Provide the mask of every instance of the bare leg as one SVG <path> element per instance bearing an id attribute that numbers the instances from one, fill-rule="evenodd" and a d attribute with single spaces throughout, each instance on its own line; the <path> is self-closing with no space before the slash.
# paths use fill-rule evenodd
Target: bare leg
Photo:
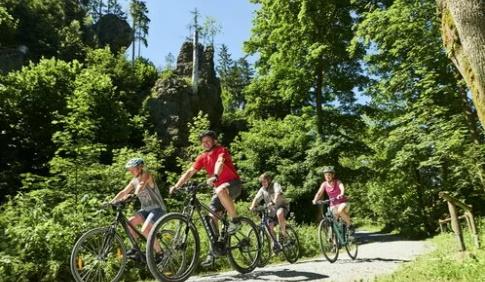
<path id="1" fill-rule="evenodd" d="M 231 218 L 236 218 L 238 217 L 234 203 L 233 199 L 230 196 L 229 192 L 226 188 L 227 188 L 229 184 L 225 183 L 216 188 L 216 193 L 220 201 L 223 206 L 227 211 L 227 212 Z"/>
<path id="2" fill-rule="evenodd" d="M 340 205 L 338 208 L 338 213 L 339 215 L 347 225 L 351 225 L 351 220 L 349 215 L 347 206 L 345 205 Z"/>
<path id="3" fill-rule="evenodd" d="M 277 211 L 277 217 L 280 228 L 281 234 L 284 236 L 286 236 L 286 222 L 284 208 L 279 208 Z"/>
<path id="4" fill-rule="evenodd" d="M 129 221 L 131 225 L 135 227 L 139 225 L 143 224 L 144 220 L 145 219 L 141 216 L 137 214 L 129 218 Z M 138 236 L 136 232 L 128 224 L 128 229 L 133 238 L 135 238 L 135 240 Z"/>
<path id="5" fill-rule="evenodd" d="M 142 228 L 142 233 L 144 234 L 145 238 L 148 238 L 148 236 L 153 226 L 153 224 L 148 220 L 146 220 Z M 160 243 L 158 239 L 156 239 L 154 246 L 155 251 L 156 253 L 160 253 L 161 252 Z"/>

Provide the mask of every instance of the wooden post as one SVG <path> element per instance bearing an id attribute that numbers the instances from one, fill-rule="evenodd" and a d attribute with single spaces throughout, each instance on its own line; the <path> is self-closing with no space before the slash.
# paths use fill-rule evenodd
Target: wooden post
<path id="1" fill-rule="evenodd" d="M 467 216 L 469 224 L 469 227 L 473 237 L 476 248 L 479 248 L 480 246 L 479 238 L 477 230 L 475 223 L 473 214 L 472 213 L 467 211 L 465 214 Z"/>
<path id="2" fill-rule="evenodd" d="M 465 251 L 465 247 L 462 234 L 460 225 L 458 220 L 458 216 L 455 205 L 448 201 L 448 206 L 450 214 L 452 228 L 455 233 L 457 239 L 459 244 L 460 251 Z"/>

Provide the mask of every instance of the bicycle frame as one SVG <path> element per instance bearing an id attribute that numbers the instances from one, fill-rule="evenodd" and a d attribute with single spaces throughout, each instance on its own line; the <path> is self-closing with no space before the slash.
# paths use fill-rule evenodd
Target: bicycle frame
<path id="1" fill-rule="evenodd" d="M 210 240 L 213 251 L 217 242 L 220 241 L 219 238 L 216 238 L 217 234 L 212 234 L 211 228 L 206 221 L 202 213 L 204 211 L 212 215 L 219 220 L 222 221 L 223 227 L 222 231 L 219 235 L 224 243 L 226 243 L 228 238 L 227 233 L 228 228 L 227 219 L 227 211 L 224 211 L 222 216 L 219 215 L 211 210 L 208 206 L 201 202 L 196 196 L 195 190 L 191 195 L 190 199 L 187 201 L 186 207 L 182 213 L 191 221 L 193 220 L 194 212 L 196 211 L 200 220 L 203 223 L 204 229 Z M 186 231 L 186 235 L 188 232 L 188 225 Z M 216 230 L 213 231 L 216 232 Z M 226 246 L 226 244 L 223 245 Z"/>
<path id="2" fill-rule="evenodd" d="M 325 220 L 328 220 L 331 224 L 332 228 L 336 233 L 338 242 L 342 244 L 342 245 L 346 245 L 347 241 L 343 233 L 343 223 L 340 223 L 341 219 L 336 219 L 335 214 L 334 216 L 333 212 L 330 207 L 327 207 L 327 211 L 325 215 L 324 216 Z"/>
<path id="3" fill-rule="evenodd" d="M 265 209 L 261 211 L 263 212 L 262 213 L 261 222 L 259 226 L 261 228 L 270 235 L 271 240 L 275 243 L 277 242 L 276 237 L 275 239 L 274 233 L 270 231 L 269 220 L 268 212 L 265 207 Z"/>
<path id="4" fill-rule="evenodd" d="M 133 230 L 134 230 L 137 235 L 137 236 L 143 238 L 146 242 L 146 239 L 144 235 L 135 227 L 130 223 L 123 213 L 121 207 L 117 207 L 116 210 L 116 215 L 115 220 L 111 223 L 110 230 L 110 235 L 114 235 L 116 231 L 118 224 L 120 224 L 128 237 L 129 240 L 133 247 L 134 248 L 141 252 L 140 248 L 137 243 L 136 240 L 131 233 L 129 229 L 129 227 Z M 106 244 L 110 246 L 112 238 L 114 238 L 114 236 L 110 236 L 105 239 L 110 241 L 106 241 L 102 243 Z M 143 258 L 143 262 L 147 259 L 143 256 L 140 256 Z"/>

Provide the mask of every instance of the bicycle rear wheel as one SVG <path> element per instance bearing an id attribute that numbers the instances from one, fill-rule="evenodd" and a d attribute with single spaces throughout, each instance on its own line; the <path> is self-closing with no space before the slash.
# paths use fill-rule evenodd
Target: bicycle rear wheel
<path id="1" fill-rule="evenodd" d="M 319 223 L 319 229 L 318 233 L 321 251 L 327 260 L 332 263 L 337 260 L 339 251 L 338 240 L 336 235 L 332 228 L 331 224 L 328 220 L 324 219 Z"/>
<path id="2" fill-rule="evenodd" d="M 296 232 L 291 226 L 287 225 L 286 227 L 286 231 L 287 235 L 285 239 L 280 242 L 282 246 L 284 255 L 288 262 L 293 263 L 295 263 L 298 259 L 300 255 L 300 249 L 299 240 Z"/>
<path id="3" fill-rule="evenodd" d="M 121 238 L 117 233 L 109 227 L 101 227 L 89 230 L 82 235 L 75 244 L 71 253 L 70 266 L 71 272 L 75 280 L 79 282 L 92 281 L 118 281 L 122 275 L 127 263 L 126 250 L 125 246 Z"/>
<path id="4" fill-rule="evenodd" d="M 241 226 L 237 232 L 229 237 L 228 256 L 229 264 L 237 271 L 241 273 L 248 273 L 255 269 L 259 261 L 261 247 L 260 238 L 257 227 L 249 218 L 243 217 L 239 217 Z"/>
<path id="5" fill-rule="evenodd" d="M 345 246 L 347 253 L 352 260 L 354 260 L 357 258 L 358 250 L 358 243 L 356 238 L 352 235 L 352 236 L 348 234 L 350 232 L 346 232 L 347 242 L 347 243 Z"/>
<path id="6" fill-rule="evenodd" d="M 179 213 L 169 213 L 157 221 L 154 225 L 148 237 L 147 248 L 147 263 L 150 271 L 157 280 L 174 282 L 183 281 L 189 278 L 196 266 L 198 261 L 200 250 L 200 244 L 198 232 L 190 220 L 185 216 Z"/>

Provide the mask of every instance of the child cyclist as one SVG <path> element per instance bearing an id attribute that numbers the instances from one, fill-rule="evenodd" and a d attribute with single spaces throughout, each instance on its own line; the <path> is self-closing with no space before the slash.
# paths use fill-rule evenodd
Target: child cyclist
<path id="1" fill-rule="evenodd" d="M 325 181 L 321 184 L 319 189 L 312 200 L 313 204 L 317 204 L 317 203 L 322 197 L 326 193 L 330 200 L 330 206 L 333 212 L 337 218 L 341 217 L 346 224 L 352 234 L 354 230 L 349 213 L 349 205 L 347 197 L 344 194 L 345 188 L 342 182 L 336 177 L 335 170 L 333 166 L 326 166 L 323 170 Z"/>

